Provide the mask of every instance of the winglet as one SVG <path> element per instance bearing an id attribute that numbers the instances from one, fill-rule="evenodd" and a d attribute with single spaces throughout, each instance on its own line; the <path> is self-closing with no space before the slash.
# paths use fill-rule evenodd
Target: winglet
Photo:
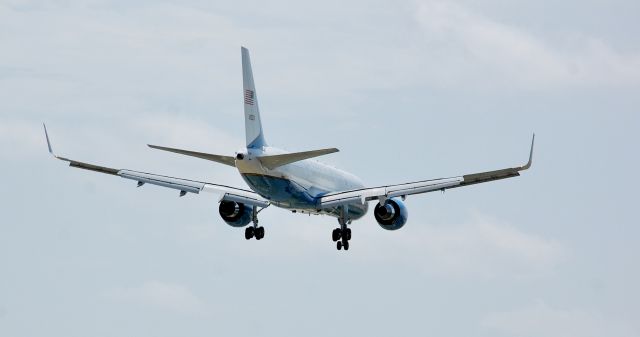
<path id="1" fill-rule="evenodd" d="M 52 149 L 50 141 L 48 135 L 46 127 L 47 126 L 43 123 L 44 130 L 47 143 L 48 149 L 49 152 L 52 156 L 57 157 L 54 153 Z"/>
<path id="2" fill-rule="evenodd" d="M 49 153 L 55 158 L 64 161 L 69 162 L 69 166 L 84 169 L 98 172 L 107 174 L 118 175 L 121 170 L 96 165 L 77 161 L 63 157 L 58 156 L 53 152 L 46 127 L 47 126 L 43 123 L 44 130 L 48 148 Z"/>
<path id="3" fill-rule="evenodd" d="M 534 145 L 535 138 L 535 134 L 534 132 L 532 139 L 530 152 L 529 159 L 526 165 L 523 166 L 519 169 L 522 170 L 526 170 L 530 168 L 532 164 L 532 160 Z"/>

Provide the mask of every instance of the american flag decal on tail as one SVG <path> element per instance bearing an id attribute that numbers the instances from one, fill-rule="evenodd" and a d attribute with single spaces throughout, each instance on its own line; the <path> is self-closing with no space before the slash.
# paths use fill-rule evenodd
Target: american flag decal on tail
<path id="1" fill-rule="evenodd" d="M 250 105 L 254 105 L 254 99 L 255 95 L 253 91 L 248 89 L 247 88 L 244 92 L 244 103 Z"/>

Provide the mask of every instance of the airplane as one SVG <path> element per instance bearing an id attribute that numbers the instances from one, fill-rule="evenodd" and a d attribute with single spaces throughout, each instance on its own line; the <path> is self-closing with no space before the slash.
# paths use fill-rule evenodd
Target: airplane
<path id="1" fill-rule="evenodd" d="M 148 184 L 178 190 L 181 197 L 189 193 L 211 192 L 219 195 L 219 216 L 231 227 L 245 228 L 245 239 L 261 240 L 265 234 L 264 227 L 258 225 L 258 214 L 270 205 L 289 210 L 294 213 L 326 215 L 337 218 L 339 226 L 332 231 L 332 241 L 336 243 L 337 250 L 348 250 L 351 237 L 350 223 L 366 215 L 370 201 L 377 201 L 373 211 L 374 218 L 382 229 L 394 231 L 402 228 L 408 221 L 408 210 L 404 203 L 407 196 L 466 186 L 519 176 L 519 172 L 531 168 L 535 135 L 533 134 L 528 162 L 522 166 L 445 178 L 417 181 L 398 184 L 367 187 L 354 175 L 311 159 L 340 151 L 336 147 L 292 153 L 268 145 L 264 135 L 248 48 L 241 47 L 246 146 L 229 156 L 147 144 L 150 148 L 203 159 L 236 168 L 250 189 L 244 189 L 218 184 L 124 169 L 117 169 L 83 162 L 59 156 L 54 153 L 46 127 L 43 123 L 49 153 L 57 159 L 68 162 L 69 166 L 116 176 L 136 181 L 138 187 Z"/>

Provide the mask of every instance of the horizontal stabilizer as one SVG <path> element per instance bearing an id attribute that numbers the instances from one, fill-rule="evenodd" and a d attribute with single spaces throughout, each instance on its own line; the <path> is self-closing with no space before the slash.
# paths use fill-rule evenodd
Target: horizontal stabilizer
<path id="1" fill-rule="evenodd" d="M 216 162 L 235 167 L 235 158 L 230 156 L 225 156 L 205 153 L 192 151 L 173 148 L 157 146 L 147 144 L 151 148 L 180 154 L 199 158 L 208 160 Z"/>
<path id="2" fill-rule="evenodd" d="M 320 156 L 337 152 L 340 151 L 336 148 L 327 148 L 329 149 L 324 149 L 308 151 L 292 153 L 276 155 L 264 156 L 258 157 L 263 166 L 269 169 L 273 169 L 277 167 L 281 166 L 295 162 Z"/>

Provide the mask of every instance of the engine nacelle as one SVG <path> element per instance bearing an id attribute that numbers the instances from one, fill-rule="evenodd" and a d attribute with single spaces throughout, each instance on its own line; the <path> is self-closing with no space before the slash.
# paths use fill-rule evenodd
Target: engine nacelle
<path id="1" fill-rule="evenodd" d="M 219 209 L 219 213 L 223 220 L 229 225 L 235 227 L 243 227 L 249 224 L 252 220 L 253 206 L 240 203 L 233 201 L 224 200 L 220 202 Z"/>
<path id="2" fill-rule="evenodd" d="M 400 198 L 394 198 L 390 199 L 387 199 L 384 205 L 377 204 L 374 211 L 374 215 L 376 220 L 381 227 L 386 230 L 396 230 L 402 228 L 406 224 L 408 217 L 408 212 L 406 207 Z"/>

